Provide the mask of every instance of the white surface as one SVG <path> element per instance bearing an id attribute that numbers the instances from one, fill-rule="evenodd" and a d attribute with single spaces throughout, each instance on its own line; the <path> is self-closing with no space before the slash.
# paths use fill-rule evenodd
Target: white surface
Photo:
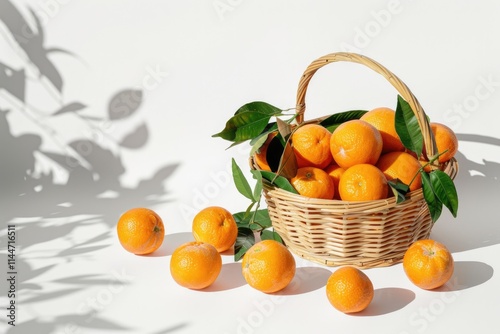
<path id="1" fill-rule="evenodd" d="M 498 333 L 499 283 L 500 228 L 497 209 L 500 198 L 500 139 L 498 129 L 500 98 L 499 1 L 430 1 L 249 1 L 237 0 L 183 1 L 16 1 L 16 5 L 30 22 L 29 6 L 42 19 L 46 48 L 60 48 L 72 52 L 48 54 L 63 77 L 62 95 L 49 93 L 19 49 L 15 51 L 1 22 L 0 61 L 15 69 L 30 69 L 26 100 L 31 107 L 13 103 L 5 91 L 0 92 L 0 109 L 9 109 L 10 141 L 0 143 L 11 168 L 2 172 L 2 222 L 17 225 L 17 327 L 6 325 L 6 287 L 2 278 L 1 332 L 14 333 L 267 333 L 283 332 L 290 333 Z M 245 168 L 249 147 L 226 149 L 229 143 L 210 136 L 222 129 L 227 119 L 244 103 L 260 99 L 282 108 L 293 108 L 298 79 L 311 60 L 335 51 L 357 51 L 378 60 L 407 83 L 432 119 L 447 124 L 460 134 L 460 173 L 456 183 L 460 198 L 459 216 L 454 220 L 446 211 L 432 231 L 432 237 L 448 245 L 457 263 L 452 281 L 438 291 L 421 291 L 407 280 L 400 264 L 387 268 L 365 270 L 376 287 L 374 301 L 362 314 L 347 316 L 333 309 L 326 299 L 324 285 L 333 268 L 322 267 L 297 258 L 297 276 L 287 289 L 274 295 L 262 294 L 246 285 L 231 254 L 225 254 L 222 273 L 214 285 L 205 291 L 192 291 L 177 286 L 168 273 L 170 254 L 177 245 L 192 238 L 189 233 L 192 216 L 206 205 L 221 205 L 234 212 L 245 210 L 247 203 L 232 185 L 229 166 L 232 156 Z M 317 73 L 310 85 L 307 98 L 309 118 L 343 110 L 395 104 L 396 91 L 366 68 L 335 63 Z M 139 257 L 126 253 L 118 244 L 114 228 L 120 213 L 134 206 L 150 206 L 165 220 L 167 234 L 162 248 L 153 256 Z M 125 89 L 142 90 L 144 99 L 136 113 L 119 121 L 94 123 L 94 130 L 72 113 L 50 118 L 52 112 L 69 103 L 77 101 L 87 106 L 80 114 L 106 118 L 111 97 Z M 35 152 L 36 163 L 30 160 L 29 143 L 40 143 L 38 150 L 64 154 L 67 143 L 84 137 L 107 150 L 89 163 L 93 170 L 66 170 Z M 143 123 L 150 134 L 144 146 L 137 149 L 122 148 L 116 143 Z M 2 265 L 5 269 L 6 228 L 1 226 Z M 36 165 L 35 171 L 46 177 L 33 181 L 32 167 Z"/>

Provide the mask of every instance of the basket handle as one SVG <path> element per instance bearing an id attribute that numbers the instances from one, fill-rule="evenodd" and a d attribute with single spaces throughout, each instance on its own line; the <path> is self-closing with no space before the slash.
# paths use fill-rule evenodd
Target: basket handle
<path id="1" fill-rule="evenodd" d="M 366 66 L 378 73 L 388 80 L 399 93 L 410 105 L 418 121 L 423 137 L 426 154 L 431 157 L 437 153 L 437 150 L 433 134 L 424 111 L 417 99 L 405 84 L 395 75 L 379 63 L 368 57 L 354 53 L 342 52 L 331 53 L 317 59 L 308 66 L 301 77 L 298 87 L 296 109 L 297 115 L 296 120 L 299 125 L 304 121 L 304 115 L 306 107 L 305 100 L 308 85 L 311 79 L 318 69 L 330 63 L 344 61 L 358 63 Z"/>

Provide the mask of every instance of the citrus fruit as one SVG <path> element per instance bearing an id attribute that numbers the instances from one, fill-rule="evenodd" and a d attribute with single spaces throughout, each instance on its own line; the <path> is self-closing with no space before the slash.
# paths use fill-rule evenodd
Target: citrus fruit
<path id="1" fill-rule="evenodd" d="M 333 199 L 335 191 L 335 187 L 333 179 L 323 170 L 315 167 L 303 167 L 298 169 L 296 174 L 290 181 L 290 182 L 300 195 L 313 198 L 326 199 Z"/>
<path id="2" fill-rule="evenodd" d="M 134 208 L 127 211 L 120 216 L 117 225 L 117 232 L 120 244 L 129 252 L 139 255 L 143 255 L 151 253 L 157 250 L 161 245 L 164 239 L 165 232 L 164 229 L 164 225 L 160 216 L 155 212 L 146 208 Z"/>
<path id="3" fill-rule="evenodd" d="M 437 147 L 438 153 L 444 153 L 438 157 L 439 163 L 443 163 L 450 160 L 456 153 L 458 149 L 458 139 L 454 131 L 445 125 L 440 123 L 432 122 L 434 123 L 430 123 L 431 129 L 434 135 L 435 141 Z"/>
<path id="4" fill-rule="evenodd" d="M 326 285 L 326 292 L 329 302 L 338 310 L 344 313 L 353 313 L 363 311 L 371 302 L 374 295 L 374 290 L 372 282 L 366 274 L 359 269 L 351 266 L 345 266 L 338 269 L 331 274 Z"/>
<path id="5" fill-rule="evenodd" d="M 386 198 L 388 194 L 388 186 L 386 178 L 382 172 L 375 166 L 370 164 L 358 164 L 351 167 L 347 168 L 340 178 L 339 186 L 340 198 L 346 201 L 355 201 L 376 200 Z"/>
<path id="6" fill-rule="evenodd" d="M 199 211 L 194 217 L 192 225 L 192 232 L 196 241 L 200 241 L 210 243 L 216 248 L 219 253 L 227 250 L 232 247 L 236 240 L 238 232 L 238 228 L 234 218 L 230 212 L 224 208 L 216 206 L 210 206 Z"/>
<path id="7" fill-rule="evenodd" d="M 265 293 L 272 293 L 284 289 L 292 280 L 295 274 L 296 268 L 295 259 L 289 250 L 282 244 L 274 240 L 264 240 L 258 242 L 248 249 L 242 260 L 242 273 L 247 283 L 254 288 Z"/>
<path id="8" fill-rule="evenodd" d="M 330 141 L 331 133 L 324 127 L 318 124 L 306 124 L 296 129 L 291 136 L 292 147 L 296 157 L 298 167 L 311 167 L 324 168 L 329 165 L 333 158 L 330 151 Z"/>
<path id="9" fill-rule="evenodd" d="M 401 151 L 405 149 L 396 131 L 395 124 L 395 112 L 392 108 L 380 107 L 371 110 L 364 114 L 360 119 L 365 121 L 372 125 L 379 130 L 382 137 L 383 145 L 382 153 L 386 153 L 392 151 Z"/>
<path id="10" fill-rule="evenodd" d="M 403 260 L 403 267 L 407 276 L 413 284 L 423 289 L 435 289 L 445 284 L 452 276 L 454 269 L 454 261 L 452 256 L 446 246 L 441 243 L 431 239 L 422 239 L 414 242 L 405 253 Z"/>
<path id="11" fill-rule="evenodd" d="M 324 169 L 327 174 L 331 177 L 334 183 L 334 190 L 335 188 L 334 195 L 333 199 L 340 199 L 340 195 L 338 190 L 338 186 L 340 181 L 340 177 L 341 177 L 345 170 L 345 169 L 335 164 L 331 164 Z"/>
<path id="12" fill-rule="evenodd" d="M 405 184 L 408 185 L 411 191 L 421 188 L 421 176 L 419 171 L 421 167 L 420 162 L 415 157 L 408 153 L 396 151 L 387 153 L 381 155 L 376 165 L 382 172 L 386 176 L 387 180 L 391 180 L 398 179 Z"/>
<path id="13" fill-rule="evenodd" d="M 271 171 L 271 168 L 267 160 L 267 156 L 268 148 L 271 142 L 276 136 L 279 132 L 273 132 L 269 134 L 268 135 L 266 140 L 264 143 L 259 149 L 256 153 L 254 157 L 255 161 L 259 167 L 263 170 L 267 171 Z"/>
<path id="14" fill-rule="evenodd" d="M 357 164 L 375 164 L 380 156 L 383 146 L 382 136 L 378 130 L 372 125 L 362 120 L 356 120 L 348 121 L 339 125 L 333 132 L 331 136 L 330 145 L 331 153 L 335 162 L 340 166 L 344 168 L 348 168 Z"/>
<path id="15" fill-rule="evenodd" d="M 192 289 L 202 289 L 211 285 L 217 278 L 220 273 L 222 266 L 222 259 L 220 254 L 213 245 L 204 242 L 192 241 L 183 244 L 176 248 L 172 254 L 170 262 L 170 271 L 173 278 L 178 284 L 184 287 Z"/>

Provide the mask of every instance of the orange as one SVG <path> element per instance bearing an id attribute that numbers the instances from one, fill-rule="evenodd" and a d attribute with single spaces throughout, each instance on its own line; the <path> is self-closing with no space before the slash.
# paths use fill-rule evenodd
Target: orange
<path id="1" fill-rule="evenodd" d="M 384 107 L 380 107 L 371 110 L 364 114 L 360 119 L 365 121 L 372 125 L 379 130 L 382 137 L 383 145 L 382 153 L 386 153 L 392 151 L 403 151 L 404 147 L 396 131 L 395 124 L 395 111 L 392 109 Z"/>
<path id="2" fill-rule="evenodd" d="M 434 240 L 428 239 L 415 241 L 405 253 L 403 260 L 403 267 L 406 274 L 412 283 L 423 289 L 435 289 L 445 284 L 452 276 L 454 269 L 454 261 L 451 254 L 445 245 Z"/>
<path id="3" fill-rule="evenodd" d="M 411 154 L 404 152 L 390 152 L 382 155 L 376 165 L 382 172 L 386 176 L 387 180 L 392 180 L 397 179 L 409 186 L 411 192 L 412 191 L 421 188 L 421 176 L 419 171 L 421 167 L 420 162 Z"/>
<path id="4" fill-rule="evenodd" d="M 203 242 L 192 241 L 183 244 L 174 250 L 171 257 L 170 264 L 170 271 L 173 278 L 178 284 L 184 287 L 192 289 L 203 289 L 211 285 L 217 278 L 220 273 L 222 266 L 222 259 L 220 254 L 213 245 Z"/>
<path id="5" fill-rule="evenodd" d="M 438 157 L 439 163 L 443 163 L 450 160 L 456 153 L 458 149 L 458 139 L 456 135 L 452 129 L 443 124 L 434 122 L 435 123 L 430 123 L 431 129 L 434 135 L 438 153 L 444 153 Z"/>
<path id="6" fill-rule="evenodd" d="M 330 141 L 331 133 L 324 127 L 318 124 L 306 124 L 296 129 L 291 136 L 292 145 L 296 158 L 298 167 L 316 167 L 322 169 L 329 165 L 333 158 L 330 151 Z"/>
<path id="7" fill-rule="evenodd" d="M 363 311 L 371 302 L 374 295 L 374 290 L 372 282 L 366 274 L 357 268 L 350 266 L 345 266 L 338 269 L 330 275 L 326 285 L 326 291 L 327 297 L 331 304 L 338 310 L 344 313 L 353 313 Z"/>
<path id="8" fill-rule="evenodd" d="M 164 225 L 160 216 L 155 212 L 146 208 L 135 208 L 129 210 L 122 214 L 117 223 L 117 232 L 120 244 L 129 252 L 139 255 L 143 255 L 151 253 L 157 250 L 163 243 L 165 232 Z"/>
<path id="9" fill-rule="evenodd" d="M 333 199 L 335 192 L 335 187 L 333 179 L 324 170 L 313 167 L 304 167 L 298 169 L 296 174 L 290 181 L 290 182 L 300 195 L 313 198 L 326 199 Z"/>
<path id="10" fill-rule="evenodd" d="M 268 148 L 271 142 L 278 133 L 279 132 L 273 132 L 269 134 L 268 134 L 267 138 L 265 142 L 259 149 L 256 153 L 254 157 L 255 161 L 259 167 L 263 170 L 267 171 L 271 171 L 271 169 L 269 165 L 267 160 L 267 156 Z"/>
<path id="11" fill-rule="evenodd" d="M 224 208 L 216 206 L 211 206 L 199 211 L 193 220 L 192 227 L 192 232 L 196 241 L 200 241 L 210 243 L 216 248 L 219 253 L 227 250 L 232 247 L 236 240 L 238 232 L 238 228 L 234 218 L 230 212 Z"/>
<path id="12" fill-rule="evenodd" d="M 362 120 L 350 120 L 338 126 L 333 132 L 331 136 L 330 146 L 331 152 L 335 162 L 340 166 L 344 168 L 348 168 L 357 164 L 375 164 L 380 156 L 383 146 L 382 136 L 376 128 L 370 124 Z"/>
<path id="13" fill-rule="evenodd" d="M 386 198 L 388 194 L 388 186 L 386 178 L 382 172 L 375 166 L 370 164 L 359 164 L 348 168 L 341 176 L 339 184 L 339 190 L 341 199 L 347 201 L 355 201 L 376 200 Z"/>
<path id="14" fill-rule="evenodd" d="M 340 181 L 340 177 L 341 177 L 345 170 L 345 169 L 335 164 L 330 165 L 324 169 L 327 174 L 329 174 L 332 179 L 334 183 L 334 190 L 335 188 L 334 195 L 333 199 L 340 199 L 340 195 L 338 189 L 338 185 Z"/>
<path id="15" fill-rule="evenodd" d="M 254 288 L 265 293 L 271 293 L 279 291 L 283 289 L 291 282 L 295 275 L 296 269 L 295 259 L 289 250 L 282 244 L 274 240 L 264 240 L 258 242 L 248 249 L 243 258 L 242 263 L 242 273 L 247 283 Z"/>

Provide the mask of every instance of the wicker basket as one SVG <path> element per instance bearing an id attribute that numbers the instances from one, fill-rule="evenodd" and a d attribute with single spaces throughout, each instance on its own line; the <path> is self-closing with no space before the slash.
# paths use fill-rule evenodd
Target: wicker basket
<path id="1" fill-rule="evenodd" d="M 395 198 L 374 201 L 352 202 L 336 200 L 326 200 L 310 198 L 294 194 L 264 182 L 264 195 L 274 230 L 281 236 L 289 249 L 297 255 L 314 262 L 329 266 L 351 265 L 361 268 L 382 267 L 401 262 L 405 252 L 414 241 L 429 237 L 433 223 L 421 189 L 408 193 L 406 201 L 397 204 Z M 304 123 L 305 99 L 308 84 L 316 71 L 327 64 L 340 61 L 355 62 L 366 66 L 385 77 L 411 106 L 417 117 L 424 139 L 425 150 L 431 156 L 437 151 L 432 133 L 425 114 L 418 101 L 403 82 L 381 65 L 368 57 L 351 53 L 332 53 L 313 61 L 307 68 L 301 78 L 297 94 L 297 125 Z M 453 179 L 458 171 L 457 161 L 453 159 L 439 167 Z M 250 163 L 252 168 L 258 168 L 251 156 Z M 321 118 L 307 122 L 320 122 Z"/>

